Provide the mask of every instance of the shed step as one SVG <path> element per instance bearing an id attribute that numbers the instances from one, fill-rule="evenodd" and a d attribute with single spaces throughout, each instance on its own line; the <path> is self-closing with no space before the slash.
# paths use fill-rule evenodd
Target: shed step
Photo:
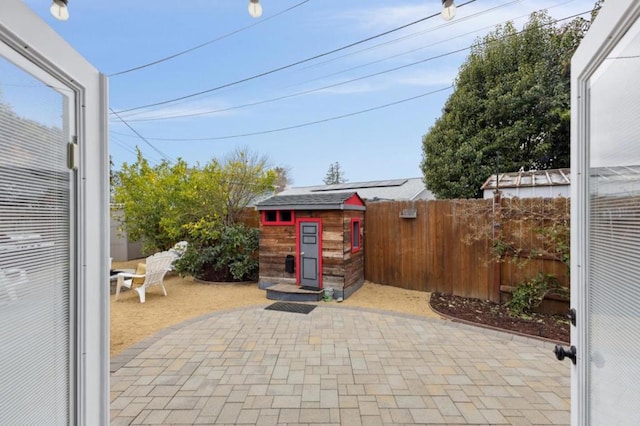
<path id="1" fill-rule="evenodd" d="M 323 294 L 323 289 L 316 289 L 302 288 L 298 286 L 289 284 L 277 284 L 266 288 L 267 294 L 267 298 L 271 300 L 294 301 L 318 301 L 322 300 Z"/>

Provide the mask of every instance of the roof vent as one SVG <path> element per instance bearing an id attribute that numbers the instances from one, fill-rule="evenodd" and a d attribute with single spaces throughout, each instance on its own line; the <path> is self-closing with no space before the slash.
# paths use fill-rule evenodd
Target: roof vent
<path id="1" fill-rule="evenodd" d="M 400 218 L 410 219 L 414 219 L 417 218 L 417 210 L 415 209 L 403 209 L 400 214 Z"/>

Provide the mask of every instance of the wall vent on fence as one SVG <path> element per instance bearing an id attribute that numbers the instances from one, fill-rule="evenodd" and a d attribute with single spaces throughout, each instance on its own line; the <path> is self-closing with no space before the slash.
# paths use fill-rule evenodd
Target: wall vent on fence
<path id="1" fill-rule="evenodd" d="M 417 210 L 415 209 L 403 209 L 400 214 L 400 217 L 403 218 L 409 219 L 413 219 L 417 218 Z"/>

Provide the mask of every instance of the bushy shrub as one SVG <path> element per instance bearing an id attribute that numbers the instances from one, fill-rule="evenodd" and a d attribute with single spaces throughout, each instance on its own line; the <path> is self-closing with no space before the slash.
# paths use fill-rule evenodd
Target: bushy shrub
<path id="1" fill-rule="evenodd" d="M 564 295 L 568 290 L 561 287 L 557 279 L 552 275 L 542 273 L 538 273 L 535 277 L 521 283 L 513 290 L 511 299 L 505 304 L 512 316 L 522 316 L 532 312 L 532 310 L 539 306 L 546 295 L 550 293 L 556 293 Z"/>
<path id="2" fill-rule="evenodd" d="M 189 245 L 186 254 L 175 263 L 176 270 L 182 275 L 189 274 L 199 279 L 207 281 L 241 281 L 257 279 L 258 271 L 258 259 L 257 254 L 259 243 L 259 233 L 257 229 L 248 228 L 241 224 L 228 225 L 202 220 L 189 226 L 188 232 L 190 237 Z"/>

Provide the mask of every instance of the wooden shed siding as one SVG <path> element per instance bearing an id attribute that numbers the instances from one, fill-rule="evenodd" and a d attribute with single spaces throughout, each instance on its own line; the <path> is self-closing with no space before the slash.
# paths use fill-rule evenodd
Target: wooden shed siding
<path id="1" fill-rule="evenodd" d="M 364 239 L 362 236 L 360 242 L 361 248 L 357 253 L 351 253 L 352 239 L 352 219 L 356 218 L 360 219 L 361 230 L 365 230 L 364 211 L 344 211 L 343 222 L 344 245 L 343 249 L 344 263 L 344 289 L 358 284 L 364 280 Z"/>
<path id="2" fill-rule="evenodd" d="M 364 211 L 354 210 L 296 210 L 296 219 L 306 219 L 313 218 L 322 220 L 322 284 L 324 288 L 331 287 L 339 291 L 361 283 L 364 279 L 364 238 L 361 242 L 362 249 L 355 253 L 351 253 L 351 224 L 353 218 L 359 218 L 364 230 Z M 276 281 L 295 282 L 296 274 L 289 274 L 285 272 L 285 261 L 287 254 L 297 256 L 296 237 L 297 225 L 290 226 L 260 226 L 260 281 Z"/>
<path id="3" fill-rule="evenodd" d="M 295 281 L 295 273 L 285 273 L 285 260 L 287 255 L 296 255 L 296 235 L 295 226 L 290 226 L 261 226 L 260 231 L 259 250 L 260 254 L 259 259 L 259 269 L 260 277 L 277 278 L 284 278 Z"/>

